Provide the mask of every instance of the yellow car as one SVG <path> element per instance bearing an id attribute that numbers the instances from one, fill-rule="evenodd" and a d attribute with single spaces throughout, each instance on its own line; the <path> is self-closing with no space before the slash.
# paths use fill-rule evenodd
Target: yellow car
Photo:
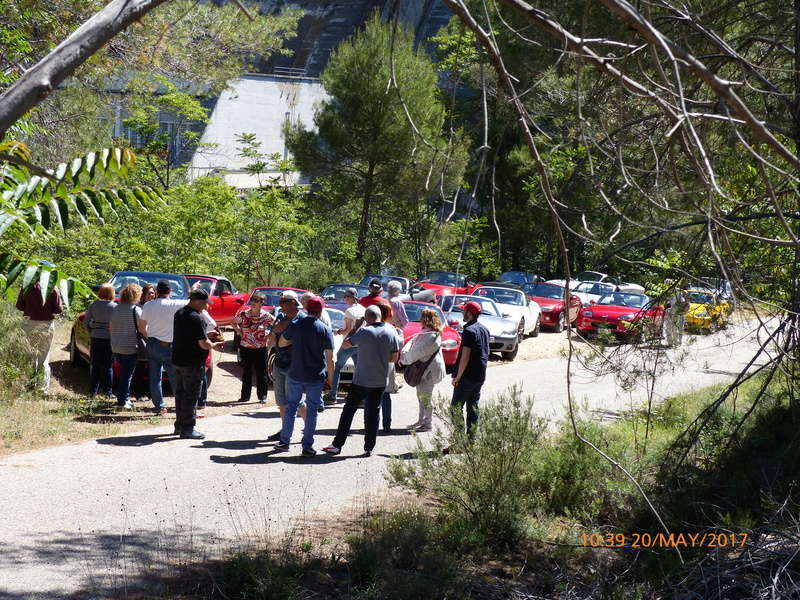
<path id="1" fill-rule="evenodd" d="M 731 309 L 728 302 L 721 298 L 716 292 L 709 290 L 686 290 L 685 296 L 689 306 L 686 316 L 685 328 L 689 330 L 699 330 L 710 333 L 727 326 L 729 316 Z"/>

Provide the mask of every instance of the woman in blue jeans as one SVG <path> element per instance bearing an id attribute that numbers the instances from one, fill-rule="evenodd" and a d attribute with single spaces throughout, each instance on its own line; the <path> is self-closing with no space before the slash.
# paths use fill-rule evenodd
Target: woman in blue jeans
<path id="1" fill-rule="evenodd" d="M 142 288 L 137 284 L 132 283 L 125 286 L 120 293 L 120 302 L 112 310 L 109 325 L 111 348 L 116 359 L 120 365 L 120 374 L 117 389 L 117 407 L 125 409 L 133 408 L 129 398 L 131 382 L 137 363 L 137 330 L 136 325 L 141 316 L 141 309 L 138 304 Z"/>
<path id="2" fill-rule="evenodd" d="M 114 287 L 109 284 L 104 284 L 97 291 L 98 299 L 91 303 L 84 316 L 83 325 L 90 335 L 90 357 L 91 361 L 90 372 L 90 396 L 93 397 L 102 391 L 108 396 L 112 396 L 112 353 L 110 340 L 109 325 L 112 312 L 116 304 L 113 300 L 114 296 Z"/>

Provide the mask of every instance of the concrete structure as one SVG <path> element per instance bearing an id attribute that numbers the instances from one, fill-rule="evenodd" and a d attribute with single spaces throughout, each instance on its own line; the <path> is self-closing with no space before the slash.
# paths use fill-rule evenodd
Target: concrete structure
<path id="1" fill-rule="evenodd" d="M 286 159 L 288 155 L 281 129 L 287 120 L 295 123 L 300 122 L 312 128 L 315 105 L 327 97 L 319 79 L 298 77 L 281 77 L 269 75 L 249 74 L 242 77 L 221 94 L 212 110 L 209 121 L 201 137 L 199 149 L 194 153 L 189 166 L 189 177 L 194 178 L 207 175 L 221 175 L 230 184 L 239 189 L 256 188 L 268 183 L 268 177 L 282 177 L 280 172 L 272 172 L 259 176 L 248 173 L 243 168 L 253 160 L 239 156 L 241 145 L 236 138 L 245 133 L 254 133 L 263 154 L 276 154 Z M 290 185 L 302 182 L 295 173 L 289 180 L 280 182 Z"/>

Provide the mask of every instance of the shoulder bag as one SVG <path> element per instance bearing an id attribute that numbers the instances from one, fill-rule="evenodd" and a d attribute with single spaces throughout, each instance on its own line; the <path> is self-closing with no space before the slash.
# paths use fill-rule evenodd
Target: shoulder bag
<path id="1" fill-rule="evenodd" d="M 147 351 L 147 342 L 143 335 L 139 332 L 138 327 L 138 323 L 136 315 L 136 306 L 135 304 L 132 310 L 132 315 L 134 326 L 134 330 L 136 335 L 137 345 L 137 360 L 148 360 Z"/>
<path id="2" fill-rule="evenodd" d="M 404 378 L 407 384 L 412 387 L 416 387 L 421 381 L 429 365 L 441 349 L 437 347 L 437 348 L 427 360 L 418 360 L 405 367 L 404 374 Z"/>

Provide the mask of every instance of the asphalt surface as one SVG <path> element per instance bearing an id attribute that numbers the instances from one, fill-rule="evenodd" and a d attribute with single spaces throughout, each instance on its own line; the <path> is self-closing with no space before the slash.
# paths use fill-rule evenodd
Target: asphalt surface
<path id="1" fill-rule="evenodd" d="M 0 599 L 99 598 L 137 586 L 139 572 L 158 569 L 171 561 L 187 562 L 212 555 L 232 542 L 280 536 L 300 519 L 336 514 L 349 507 L 369 505 L 385 487 L 385 463 L 394 455 L 408 460 L 416 441 L 403 428 L 416 419 L 417 404 L 414 390 L 406 387 L 393 397 L 393 433 L 379 436 L 375 455 L 363 459 L 362 415 L 356 415 L 355 429 L 339 457 L 301 458 L 299 441 L 302 422 L 298 419 L 291 451 L 275 454 L 264 438 L 280 428 L 276 407 L 248 410 L 199 422 L 207 437 L 203 442 L 176 439 L 168 425 L 127 435 L 15 455 L 0 460 Z M 750 360 L 757 342 L 741 324 L 717 335 L 692 337 L 692 343 L 668 352 L 651 349 L 626 357 L 634 387 L 622 390 L 614 374 L 600 375 L 573 361 L 572 390 L 575 404 L 596 417 L 612 417 L 617 412 L 646 401 L 648 389 L 652 389 L 654 400 L 731 379 Z M 537 414 L 553 419 L 562 418 L 566 407 L 566 357 L 501 364 L 490 369 L 483 395 L 484 403 L 513 384 L 532 397 Z M 342 407 L 338 404 L 320 415 L 315 446 L 319 449 L 331 442 Z M 666 365 L 654 386 L 636 371 L 638 363 L 654 363 Z M 447 397 L 453 392 L 447 379 L 436 390 Z M 683 357 L 678 365 L 668 363 Z"/>

